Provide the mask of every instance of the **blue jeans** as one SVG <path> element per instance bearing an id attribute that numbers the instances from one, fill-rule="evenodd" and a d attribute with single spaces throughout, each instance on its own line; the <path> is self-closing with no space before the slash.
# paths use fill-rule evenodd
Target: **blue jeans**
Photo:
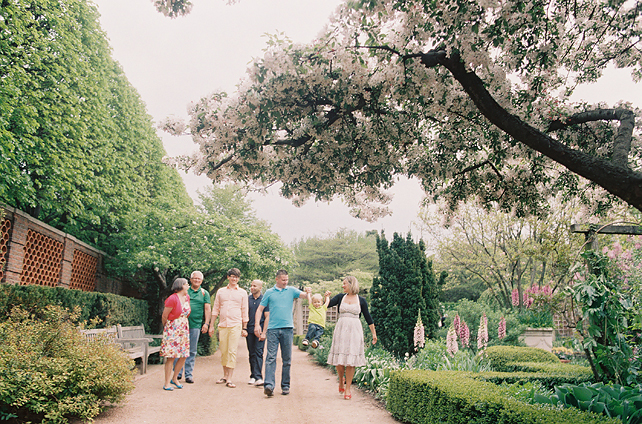
<path id="1" fill-rule="evenodd" d="M 254 335 L 253 330 L 248 329 L 248 334 L 246 338 L 246 342 L 249 354 L 250 371 L 251 371 L 250 377 L 258 380 L 263 378 L 262 372 L 263 364 L 263 354 L 264 350 L 265 340 L 259 342 L 259 338 Z"/>
<path id="2" fill-rule="evenodd" d="M 197 350 L 199 338 L 201 333 L 201 327 L 197 328 L 190 328 L 189 331 L 190 351 L 190 355 L 186 359 L 184 367 L 185 375 L 186 378 L 192 378 L 195 362 L 195 358 L 197 354 Z M 182 379 L 183 370 L 181 370 L 178 377 Z M 177 361 L 175 358 L 174 365 L 175 365 Z"/>
<path id="3" fill-rule="evenodd" d="M 293 340 L 293 328 L 278 328 L 276 329 L 268 329 L 266 338 L 267 344 L 267 352 L 265 364 L 265 376 L 264 387 L 274 390 L 275 386 L 276 360 L 279 344 L 281 347 L 282 371 L 281 380 L 281 389 L 288 391 L 290 387 L 290 374 Z"/>
<path id="4" fill-rule="evenodd" d="M 324 327 L 321 326 L 317 324 L 311 323 L 308 326 L 308 330 L 306 335 L 305 338 L 306 339 L 311 342 L 311 341 L 315 340 L 319 341 L 324 332 Z"/>

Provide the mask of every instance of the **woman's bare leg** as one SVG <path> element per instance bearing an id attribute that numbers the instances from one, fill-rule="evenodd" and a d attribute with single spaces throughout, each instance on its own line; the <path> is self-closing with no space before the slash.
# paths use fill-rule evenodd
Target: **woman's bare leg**
<path id="1" fill-rule="evenodd" d="M 336 368 L 337 373 L 339 381 L 339 391 L 341 392 L 344 388 L 344 381 L 345 367 L 342 365 L 337 365 Z"/>
<path id="2" fill-rule="evenodd" d="M 173 358 L 165 358 L 165 364 L 164 368 L 165 380 L 164 387 L 171 387 L 170 385 L 170 381 L 172 377 Z M 177 368 L 175 369 L 179 370 L 182 368 Z"/>
<path id="3" fill-rule="evenodd" d="M 177 378 L 180 371 L 183 367 L 186 360 L 186 357 L 180 357 L 182 358 L 178 358 L 176 365 L 174 368 L 173 379 L 174 382 L 178 382 L 178 380 Z"/>
<path id="4" fill-rule="evenodd" d="M 345 392 L 346 396 L 351 396 L 351 386 L 355 371 L 355 367 L 353 366 L 346 366 L 345 373 L 345 385 L 346 383 Z"/>

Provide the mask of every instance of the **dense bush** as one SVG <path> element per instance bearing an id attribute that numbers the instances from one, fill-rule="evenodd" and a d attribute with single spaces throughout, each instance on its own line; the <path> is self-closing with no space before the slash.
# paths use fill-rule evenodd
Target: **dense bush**
<path id="1" fill-rule="evenodd" d="M 574 424 L 593 424 L 602 423 L 621 424 L 619 421 L 574 409 L 561 410 L 551 407 L 542 407 L 521 402 L 511 396 L 511 391 L 501 386 L 471 378 L 476 374 L 445 371 L 438 372 L 428 371 L 395 371 L 391 377 L 387 407 L 395 418 L 403 422 L 432 424 L 437 423 L 447 424 L 454 423 L 489 423 L 522 424 L 539 423 Z"/>
<path id="2" fill-rule="evenodd" d="M 489 360 L 493 369 L 497 371 L 513 371 L 514 369 L 512 364 L 518 362 L 532 362 L 555 363 L 560 363 L 559 358 L 551 352 L 538 348 L 514 346 L 491 346 L 484 352 Z"/>
<path id="3" fill-rule="evenodd" d="M 77 316 L 60 307 L 46 306 L 39 318 L 16 307 L 10 316 L 0 323 L 0 419 L 16 418 L 21 421 L 41 421 L 45 423 L 65 423 L 73 416 L 88 421 L 99 414 L 105 401 L 120 402 L 133 388 L 133 361 L 114 344 L 105 340 L 87 341 L 76 328 Z"/>
<path id="4" fill-rule="evenodd" d="M 397 359 L 393 355 L 381 348 L 372 348 L 365 351 L 366 361 L 365 367 L 357 367 L 354 374 L 353 382 L 363 389 L 371 392 L 376 398 L 385 400 L 389 389 L 390 377 L 392 371 L 401 368 L 401 366 Z"/>
<path id="5" fill-rule="evenodd" d="M 475 378 L 497 384 L 506 383 L 510 384 L 515 383 L 538 382 L 543 386 L 551 390 L 556 386 L 563 384 L 578 384 L 587 382 L 590 383 L 594 381 L 590 369 L 586 367 L 580 367 L 563 364 L 559 364 L 556 370 L 549 369 L 545 371 L 535 372 L 514 371 L 512 372 L 486 372 L 475 375 Z"/>
<path id="6" fill-rule="evenodd" d="M 404 239 L 395 232 L 392 242 L 388 243 L 383 235 L 377 238 L 377 251 L 379 255 L 379 277 L 375 278 L 370 295 L 372 316 L 376 325 L 378 338 L 385 349 L 400 357 L 414 351 L 414 328 L 420 312 L 426 336 L 430 338 L 435 335 L 440 315 L 438 296 L 445 276 L 437 281 L 432 268 L 432 262 L 427 261 L 424 242 L 415 243 L 410 234 Z"/>
<path id="7" fill-rule="evenodd" d="M 17 305 L 24 310 L 37 315 L 48 305 L 54 305 L 69 309 L 79 307 L 79 322 L 93 322 L 100 328 L 120 324 L 124 326 L 130 326 L 144 324 L 147 329 L 151 328 L 148 321 L 148 304 L 142 300 L 107 293 L 87 292 L 59 287 L 55 288 L 31 285 L 26 286 L 3 284 L 0 287 L 0 321 L 7 319 L 13 307 Z"/>

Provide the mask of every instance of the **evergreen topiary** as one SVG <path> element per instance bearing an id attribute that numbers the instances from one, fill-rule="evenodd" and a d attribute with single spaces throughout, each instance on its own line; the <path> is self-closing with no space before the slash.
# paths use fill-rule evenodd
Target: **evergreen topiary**
<path id="1" fill-rule="evenodd" d="M 379 255 L 379 276 L 374 279 L 371 291 L 371 308 L 379 339 L 386 350 L 400 356 L 414 351 L 413 335 L 415 323 L 420 310 L 427 338 L 434 337 L 440 317 L 438 299 L 441 281 L 438 284 L 432 269 L 432 263 L 426 259 L 424 242 L 414 243 L 409 232 L 405 240 L 395 232 L 392 243 L 388 244 L 383 232 L 377 239 L 377 251 Z"/>

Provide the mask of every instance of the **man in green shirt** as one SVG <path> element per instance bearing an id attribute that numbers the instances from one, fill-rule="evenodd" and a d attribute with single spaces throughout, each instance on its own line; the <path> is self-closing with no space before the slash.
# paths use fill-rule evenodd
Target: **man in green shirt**
<path id="1" fill-rule="evenodd" d="M 203 274 L 199 271 L 195 271 L 191 273 L 190 282 L 190 287 L 188 290 L 190 301 L 191 312 L 188 319 L 189 321 L 190 356 L 186 359 L 184 369 L 186 383 L 194 383 L 193 376 L 193 372 L 197 351 L 198 341 L 201 333 L 206 333 L 209 329 L 209 324 L 211 316 L 211 312 L 210 293 L 201 287 L 203 280 Z M 182 372 L 178 374 L 178 379 L 182 379 Z"/>

